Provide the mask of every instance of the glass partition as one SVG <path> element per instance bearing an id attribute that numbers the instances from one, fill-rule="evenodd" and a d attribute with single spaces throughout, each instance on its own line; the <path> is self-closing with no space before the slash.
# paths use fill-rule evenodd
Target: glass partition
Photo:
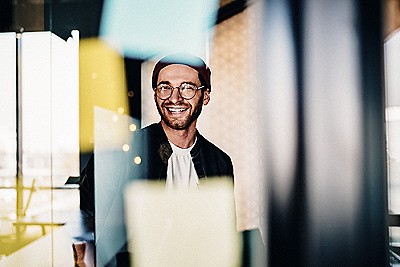
<path id="1" fill-rule="evenodd" d="M 3 88 L 0 92 L 0 122 L 0 155 L 1 159 L 0 174 L 0 201 L 2 204 L 0 208 L 0 255 L 6 255 L 13 251 L 15 248 L 7 243 L 7 239 L 12 237 L 15 233 L 15 229 L 13 223 L 16 217 L 16 192 L 15 188 L 16 182 L 16 96 L 16 48 L 15 50 L 16 37 L 16 33 L 0 33 L 0 87 Z"/>
<path id="2" fill-rule="evenodd" d="M 124 214 L 123 195 L 126 186 L 131 176 L 131 165 L 134 164 L 131 146 L 132 133 L 137 129 L 137 123 L 129 116 L 101 108 L 96 107 L 94 111 L 95 123 L 94 135 L 95 139 L 94 155 L 95 179 L 95 208 L 96 220 L 95 224 L 96 264 L 99 266 L 107 266 L 115 256 L 127 243 Z"/>
<path id="3" fill-rule="evenodd" d="M 79 207 L 79 194 L 77 186 L 66 185 L 71 178 L 79 176 L 78 101 L 78 58 L 79 32 L 73 32 L 71 38 L 64 40 L 49 32 L 26 32 L 22 33 L 0 33 L 1 54 L 0 65 L 2 80 L 2 89 L 1 148 L 2 164 L 0 168 L 0 185 L 2 204 L 0 215 L 1 230 L 0 235 L 0 264 L 11 266 L 71 266 L 74 260 L 72 247 L 73 239 L 69 214 Z"/>

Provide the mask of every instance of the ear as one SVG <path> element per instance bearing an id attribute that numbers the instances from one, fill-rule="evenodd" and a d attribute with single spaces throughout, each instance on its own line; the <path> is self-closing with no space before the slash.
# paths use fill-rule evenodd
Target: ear
<path id="1" fill-rule="evenodd" d="M 203 105 L 207 105 L 209 103 L 210 99 L 210 90 L 208 89 L 206 89 L 203 94 Z"/>

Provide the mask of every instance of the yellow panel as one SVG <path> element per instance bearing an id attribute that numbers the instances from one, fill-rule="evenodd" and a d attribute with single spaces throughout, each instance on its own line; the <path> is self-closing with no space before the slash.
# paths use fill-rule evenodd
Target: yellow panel
<path id="1" fill-rule="evenodd" d="M 129 108 L 127 92 L 126 78 L 124 64 L 124 59 L 118 53 L 105 43 L 99 39 L 93 38 L 81 40 L 80 45 L 80 144 L 81 152 L 89 152 L 93 151 L 93 123 L 94 125 L 93 111 L 94 105 L 123 114 L 129 114 Z"/>

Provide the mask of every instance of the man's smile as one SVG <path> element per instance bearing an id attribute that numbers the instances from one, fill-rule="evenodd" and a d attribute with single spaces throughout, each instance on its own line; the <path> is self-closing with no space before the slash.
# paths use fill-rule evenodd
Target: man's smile
<path id="1" fill-rule="evenodd" d="M 171 113 L 174 114 L 180 114 L 189 109 L 186 107 L 163 107 L 166 109 Z"/>

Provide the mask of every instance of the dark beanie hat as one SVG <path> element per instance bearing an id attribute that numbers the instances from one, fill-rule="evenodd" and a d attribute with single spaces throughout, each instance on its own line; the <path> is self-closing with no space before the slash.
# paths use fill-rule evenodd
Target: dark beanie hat
<path id="1" fill-rule="evenodd" d="M 169 65 L 174 64 L 179 64 L 186 65 L 196 70 L 199 74 L 199 78 L 203 85 L 207 87 L 211 92 L 211 71 L 202 59 L 196 56 L 190 54 L 184 53 L 175 54 L 166 56 L 159 60 L 156 64 L 153 70 L 152 77 L 152 86 L 154 89 L 157 85 L 157 81 L 159 73 L 163 68 Z"/>

